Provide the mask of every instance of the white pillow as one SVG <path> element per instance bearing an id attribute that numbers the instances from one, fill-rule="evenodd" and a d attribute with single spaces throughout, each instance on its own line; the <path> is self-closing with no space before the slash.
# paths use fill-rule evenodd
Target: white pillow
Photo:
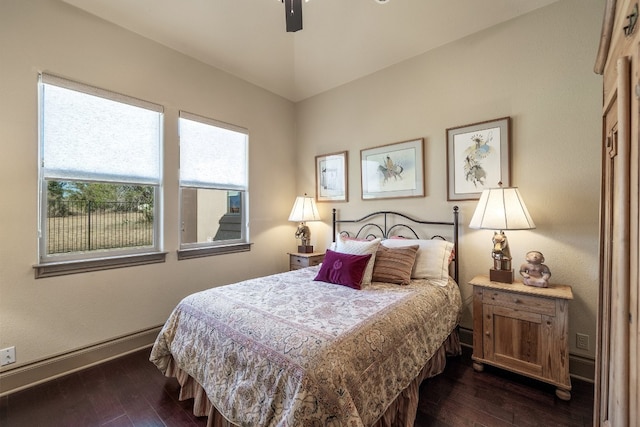
<path id="1" fill-rule="evenodd" d="M 364 273 L 362 280 L 362 285 L 367 285 L 371 283 L 376 253 L 381 240 L 379 237 L 373 240 L 355 240 L 341 236 L 337 236 L 335 251 L 348 254 L 361 255 L 372 254 Z"/>
<path id="2" fill-rule="evenodd" d="M 381 244 L 387 247 L 402 247 L 406 246 L 419 245 L 419 249 L 417 254 L 416 259 L 412 272 L 412 278 L 417 279 L 423 279 L 448 280 L 449 274 L 449 265 L 454 245 L 450 242 L 439 239 L 422 240 L 418 239 L 385 239 Z"/>

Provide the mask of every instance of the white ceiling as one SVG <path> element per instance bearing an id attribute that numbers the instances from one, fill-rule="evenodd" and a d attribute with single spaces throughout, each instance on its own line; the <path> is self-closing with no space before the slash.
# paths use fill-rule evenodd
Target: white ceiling
<path id="1" fill-rule="evenodd" d="M 284 5 L 278 0 L 62 0 L 67 3 L 241 78 L 293 101 L 298 101 L 359 78 L 437 47 L 552 3 L 559 0 L 391 0 L 383 3 L 378 0 L 312 0 L 303 4 L 303 31 L 286 33 Z"/>

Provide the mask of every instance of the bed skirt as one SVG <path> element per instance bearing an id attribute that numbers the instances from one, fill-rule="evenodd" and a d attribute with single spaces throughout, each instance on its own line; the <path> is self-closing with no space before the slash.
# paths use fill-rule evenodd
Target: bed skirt
<path id="1" fill-rule="evenodd" d="M 455 328 L 447 339 L 431 358 L 423 368 L 420 373 L 400 394 L 391 404 L 382 416 L 372 427 L 413 427 L 417 411 L 419 396 L 419 387 L 423 380 L 440 374 L 445 368 L 447 356 L 461 355 L 461 349 L 458 332 Z M 166 373 L 166 377 L 175 377 L 181 386 L 179 400 L 194 399 L 193 408 L 194 415 L 199 417 L 204 416 L 208 417 L 207 427 L 235 427 L 235 425 L 226 420 L 216 409 L 209 400 L 203 388 L 191 377 L 177 366 L 171 358 Z"/>

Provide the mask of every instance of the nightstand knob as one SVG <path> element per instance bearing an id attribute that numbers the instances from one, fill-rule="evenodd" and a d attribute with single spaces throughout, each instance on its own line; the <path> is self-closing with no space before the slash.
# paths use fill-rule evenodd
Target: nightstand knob
<path id="1" fill-rule="evenodd" d="M 491 336 L 490 331 L 486 331 L 485 334 L 488 338 L 489 337 Z"/>
<path id="2" fill-rule="evenodd" d="M 517 298 L 514 298 L 513 302 L 516 304 L 520 304 L 521 302 L 521 300 Z"/>

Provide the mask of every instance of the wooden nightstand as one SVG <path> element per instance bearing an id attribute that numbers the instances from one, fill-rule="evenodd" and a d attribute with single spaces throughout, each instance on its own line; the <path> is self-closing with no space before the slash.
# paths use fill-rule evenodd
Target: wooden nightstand
<path id="1" fill-rule="evenodd" d="M 495 282 L 491 282 L 487 276 L 477 276 L 469 282 L 474 286 L 473 295 L 473 368 L 480 373 L 484 368 L 483 364 L 488 364 L 539 380 L 556 386 L 556 395 L 563 400 L 571 400 L 571 384 L 569 375 L 568 332 L 568 301 L 573 299 L 571 287 L 566 285 L 550 285 L 547 289 L 528 286 L 517 281 L 511 284 Z"/>
<path id="2" fill-rule="evenodd" d="M 314 253 L 289 253 L 290 259 L 290 270 L 294 270 L 307 267 L 319 265 L 323 261 L 325 254 L 316 252 Z"/>

